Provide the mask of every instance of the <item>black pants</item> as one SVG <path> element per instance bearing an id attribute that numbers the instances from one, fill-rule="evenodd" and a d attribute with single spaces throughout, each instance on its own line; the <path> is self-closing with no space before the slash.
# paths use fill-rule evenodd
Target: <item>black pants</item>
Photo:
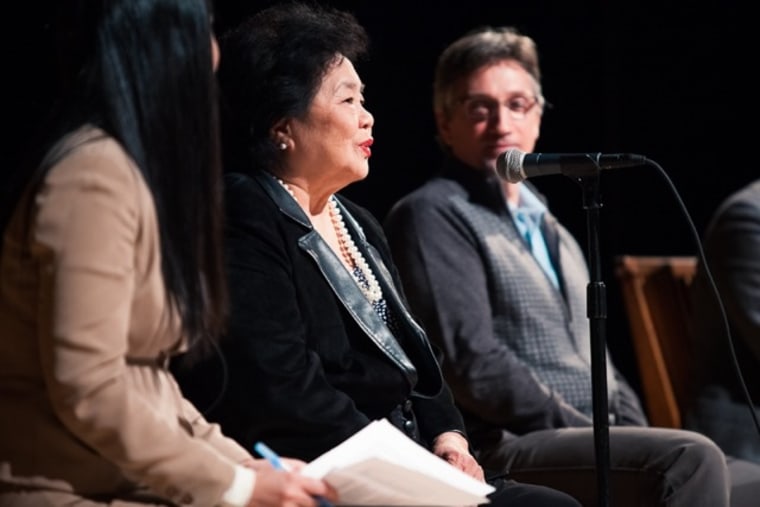
<path id="1" fill-rule="evenodd" d="M 582 505 L 568 494 L 543 486 L 519 483 L 513 480 L 507 480 L 501 473 L 487 479 L 488 483 L 497 489 L 488 496 L 490 503 L 484 504 L 493 507 L 578 507 Z M 408 400 L 395 408 L 387 417 L 392 424 L 400 429 L 408 436 L 421 445 L 425 445 L 421 440 L 411 401 Z"/>
<path id="2" fill-rule="evenodd" d="M 502 478 L 487 480 L 496 490 L 488 496 L 490 503 L 481 505 L 495 507 L 581 507 L 580 503 L 570 495 L 547 487 L 530 484 L 524 484 Z"/>
<path id="3" fill-rule="evenodd" d="M 729 472 L 724 455 L 714 443 L 702 435 L 687 431 L 664 428 L 615 426 L 610 428 L 610 468 L 609 481 L 610 503 L 617 507 L 692 507 L 696 506 L 725 507 L 743 505 L 734 501 L 741 496 L 752 496 L 755 501 L 749 505 L 759 505 L 760 491 L 756 486 L 752 495 L 752 479 L 746 475 L 742 482 L 743 495 L 732 492 L 738 485 Z M 534 431 L 518 437 L 504 433 L 502 442 L 492 442 L 474 454 L 484 468 L 509 471 L 509 478 L 524 483 L 539 484 L 571 494 L 585 506 L 598 506 L 593 427 Z"/>

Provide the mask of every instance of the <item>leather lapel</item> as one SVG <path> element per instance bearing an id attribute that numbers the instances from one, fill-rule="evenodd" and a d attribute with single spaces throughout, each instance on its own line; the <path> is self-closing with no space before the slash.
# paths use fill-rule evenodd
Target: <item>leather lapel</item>
<path id="1" fill-rule="evenodd" d="M 352 317 L 384 354 L 388 356 L 405 374 L 411 386 L 414 387 L 417 381 L 416 369 L 402 348 L 383 321 L 373 308 L 347 270 L 327 244 L 316 231 L 312 230 L 299 239 L 299 246 L 312 257 L 336 296 L 341 302 Z"/>
<path id="2" fill-rule="evenodd" d="M 263 186 L 265 190 L 278 206 L 281 212 L 307 229 L 306 233 L 298 239 L 299 247 L 310 255 L 335 294 L 352 317 L 377 347 L 395 364 L 403 371 L 412 389 L 417 383 L 418 375 L 415 367 L 396 339 L 361 291 L 351 275 L 320 235 L 313 228 L 310 221 L 301 208 L 278 182 L 268 174 L 258 173 L 255 177 Z M 339 204 L 345 220 L 350 221 L 349 226 L 352 232 L 357 234 L 356 243 L 371 266 L 380 282 L 386 298 L 392 293 L 394 298 L 398 298 L 397 294 L 391 290 L 387 269 L 375 260 L 375 256 L 367 249 L 368 245 L 360 227 L 351 218 L 344 208 Z"/>

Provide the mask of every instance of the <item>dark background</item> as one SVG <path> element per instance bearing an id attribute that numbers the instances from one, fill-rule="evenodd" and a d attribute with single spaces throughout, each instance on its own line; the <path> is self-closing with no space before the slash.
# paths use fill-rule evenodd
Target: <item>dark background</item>
<path id="1" fill-rule="evenodd" d="M 616 362 L 638 390 L 638 380 L 628 330 L 613 269 L 613 257 L 620 254 L 695 255 L 698 247 L 690 224 L 701 235 L 714 208 L 730 193 L 760 175 L 755 158 L 746 156 L 757 146 L 755 117 L 757 90 L 750 78 L 756 71 L 756 27 L 748 2 L 643 2 L 603 0 L 576 2 L 482 0 L 430 1 L 324 1 L 354 13 L 371 37 L 370 59 L 357 67 L 366 87 L 366 105 L 375 117 L 373 154 L 368 178 L 343 191 L 382 219 L 394 201 L 417 186 L 433 173 L 441 157 L 434 139 L 434 125 L 431 110 L 431 85 L 436 56 L 453 39 L 478 25 L 514 25 L 536 40 L 541 60 L 544 94 L 553 107 L 545 113 L 537 152 L 640 153 L 661 166 L 667 178 L 654 166 L 605 171 L 600 174 L 602 277 L 608 291 L 607 341 Z M 24 134 L 23 111 L 29 104 L 15 99 L 45 92 L 45 82 L 28 85 L 46 58 L 37 38 L 44 9 L 38 3 L 4 5 L 6 22 L 14 35 L 7 45 L 6 82 L 11 85 L 10 108 L 18 133 Z M 586 247 L 587 239 L 582 189 L 571 179 L 558 175 L 531 179 L 550 200 L 550 208 Z M 215 0 L 217 33 L 273 1 Z"/>

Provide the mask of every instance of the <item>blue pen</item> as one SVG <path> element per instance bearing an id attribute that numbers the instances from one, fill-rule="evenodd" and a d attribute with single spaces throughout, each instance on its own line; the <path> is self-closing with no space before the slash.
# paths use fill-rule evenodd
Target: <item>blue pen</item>
<path id="1" fill-rule="evenodd" d="M 275 453 L 272 449 L 262 442 L 257 442 L 254 446 L 254 450 L 260 455 L 264 458 L 269 461 L 272 466 L 276 469 L 288 471 L 289 467 L 281 461 L 279 455 Z"/>
<path id="2" fill-rule="evenodd" d="M 257 442 L 254 446 L 255 451 L 264 458 L 276 469 L 287 471 L 291 470 L 286 464 L 282 462 L 278 454 L 262 442 Z M 333 507 L 333 504 L 322 497 L 316 495 L 315 499 L 320 507 Z"/>

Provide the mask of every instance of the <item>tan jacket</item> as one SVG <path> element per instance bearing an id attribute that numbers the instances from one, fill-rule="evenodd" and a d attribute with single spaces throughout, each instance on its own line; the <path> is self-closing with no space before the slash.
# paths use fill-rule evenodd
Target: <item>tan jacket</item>
<path id="1" fill-rule="evenodd" d="M 216 505 L 233 480 L 234 464 L 251 457 L 240 445 L 222 435 L 218 426 L 207 422 L 183 396 L 166 368 L 166 357 L 184 347 L 176 320 L 170 314 L 162 281 L 158 226 L 152 196 L 139 172 L 121 146 L 100 131 L 84 127 L 62 141 L 54 151 L 55 162 L 29 207 L 20 206 L 6 229 L 0 261 L 0 490 L 21 485 L 36 489 L 69 491 L 85 496 L 128 498 L 147 485 L 153 493 L 179 504 L 207 506 Z"/>

